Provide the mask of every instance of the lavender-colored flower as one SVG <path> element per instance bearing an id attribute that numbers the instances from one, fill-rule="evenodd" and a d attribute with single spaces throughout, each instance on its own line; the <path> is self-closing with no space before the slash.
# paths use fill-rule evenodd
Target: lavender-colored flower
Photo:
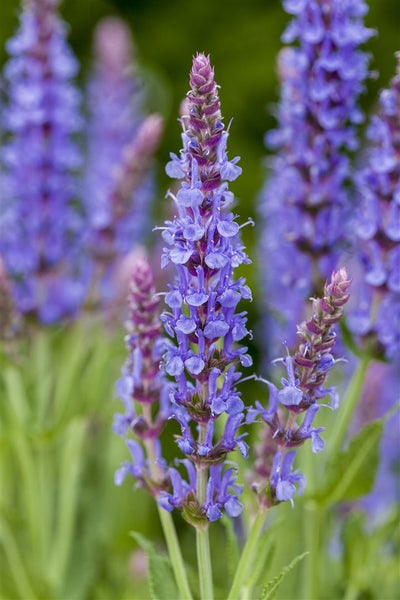
<path id="1" fill-rule="evenodd" d="M 173 154 L 166 168 L 167 174 L 182 181 L 176 196 L 170 193 L 176 204 L 178 213 L 163 229 L 163 237 L 166 244 L 162 259 L 164 268 L 171 263 L 175 266 L 177 275 L 164 299 L 169 308 L 162 316 L 167 333 L 172 339 L 164 356 L 164 368 L 176 381 L 177 386 L 172 396 L 175 419 L 180 423 L 182 435 L 177 441 L 181 450 L 196 467 L 196 487 L 179 482 L 173 497 L 173 506 L 183 506 L 185 518 L 215 520 L 225 511 L 232 516 L 238 515 L 238 489 L 234 482 L 234 471 L 223 466 L 226 455 L 237 447 L 246 456 L 247 448 L 242 435 L 236 435 L 244 417 L 244 406 L 236 387 L 241 375 L 236 371 L 238 363 L 248 367 L 252 362 L 244 347 L 235 344 L 248 335 L 245 313 L 236 311 L 239 300 L 252 298 L 243 278 L 234 279 L 233 271 L 238 265 L 249 262 L 239 238 L 239 226 L 234 215 L 227 210 L 233 199 L 227 182 L 235 180 L 242 170 L 237 164 L 238 158 L 228 160 L 226 150 L 228 134 L 222 122 L 217 87 L 209 58 L 202 53 L 194 57 L 190 77 L 191 89 L 188 93 L 186 107 L 189 113 L 181 118 L 183 147 L 180 156 Z M 218 436 L 216 422 L 222 413 L 228 415 L 223 432 Z M 209 483 L 205 486 L 199 484 L 205 474 Z"/>
<path id="2" fill-rule="evenodd" d="M 137 72 L 131 35 L 126 25 L 119 18 L 106 18 L 99 23 L 95 31 L 95 63 L 88 90 L 89 106 L 88 153 L 85 193 L 89 224 L 88 244 L 90 252 L 103 267 L 113 268 L 117 257 L 127 255 L 138 242 L 142 241 L 148 225 L 148 218 L 153 190 L 153 177 L 149 172 L 162 132 L 161 118 L 153 116 L 144 122 L 141 112 L 142 91 Z M 103 288 L 109 283 L 107 277 Z"/>
<path id="3" fill-rule="evenodd" d="M 172 384 L 165 381 L 159 368 L 161 358 L 165 343 L 161 335 L 162 325 L 159 318 L 158 310 L 160 299 L 155 293 L 153 276 L 150 265 L 145 257 L 138 257 L 133 270 L 129 298 L 129 314 L 127 325 L 126 343 L 129 354 L 122 371 L 122 377 L 116 382 L 116 394 L 123 403 L 125 410 L 123 414 L 115 414 L 113 429 L 116 434 L 123 436 L 132 431 L 137 440 L 127 439 L 127 445 L 132 457 L 132 462 L 125 462 L 115 475 L 115 484 L 120 485 L 128 472 L 156 496 L 167 486 L 168 476 L 166 465 L 161 455 L 159 436 L 170 414 L 170 395 L 173 388 Z"/>
<path id="4" fill-rule="evenodd" d="M 83 222 L 76 206 L 77 181 L 74 174 L 81 164 L 81 156 L 73 138 L 82 125 L 79 110 L 80 97 L 72 82 L 77 70 L 77 64 L 66 42 L 65 26 L 57 14 L 57 2 L 53 0 L 29 0 L 21 14 L 19 31 L 6 45 L 11 57 L 5 68 L 5 78 L 8 85 L 8 101 L 4 114 L 4 128 L 9 137 L 2 154 L 5 167 L 4 195 L 0 210 L 1 247 L 13 285 L 13 292 L 18 310 L 38 316 L 42 322 L 53 322 L 78 310 L 86 287 L 77 275 L 78 261 L 77 251 Z"/>
<path id="5" fill-rule="evenodd" d="M 349 156 L 357 147 L 356 128 L 363 119 L 357 104 L 368 70 L 368 56 L 357 48 L 372 35 L 372 31 L 363 26 L 362 19 L 368 8 L 362 0 L 288 0 L 283 2 L 284 8 L 293 18 L 282 38 L 285 43 L 297 42 L 297 46 L 286 47 L 279 53 L 278 66 L 281 83 L 281 101 L 277 110 L 278 129 L 270 132 L 266 138 L 267 145 L 276 153 L 269 163 L 269 178 L 261 195 L 261 211 L 265 220 L 265 228 L 261 242 L 261 257 L 269 256 L 268 265 L 262 272 L 269 311 L 273 317 L 267 322 L 269 346 L 273 348 L 284 339 L 290 347 L 294 344 L 295 324 L 302 320 L 305 300 L 319 291 L 324 281 L 336 266 L 346 244 L 346 221 L 350 207 L 347 189 L 351 179 Z"/>
<path id="6" fill-rule="evenodd" d="M 329 395 L 331 399 L 330 407 L 334 409 L 338 406 L 337 394 L 333 387 L 328 388 L 324 387 L 329 372 L 335 363 L 331 352 L 335 342 L 334 326 L 343 315 L 343 307 L 349 299 L 348 289 L 350 285 L 345 268 L 332 274 L 330 281 L 325 284 L 323 298 L 312 299 L 313 307 L 312 317 L 298 326 L 297 332 L 300 342 L 294 356 L 289 355 L 279 360 L 285 367 L 288 376 L 282 379 L 280 389 L 271 382 L 267 382 L 269 389 L 269 404 L 267 410 L 257 401 L 256 407 L 248 410 L 247 421 L 252 423 L 259 415 L 268 426 L 268 431 L 263 434 L 262 444 L 257 448 L 255 468 L 256 480 L 252 485 L 259 496 L 261 502 L 271 505 L 287 500 L 292 500 L 298 484 L 301 493 L 305 483 L 304 476 L 291 470 L 296 452 L 286 450 L 303 444 L 307 439 L 311 439 L 312 451 L 317 454 L 324 448 L 324 442 L 319 435 L 325 428 L 312 426 L 314 418 L 322 406 L 320 401 Z M 300 424 L 298 421 L 300 413 L 304 415 Z"/>
<path id="7" fill-rule="evenodd" d="M 362 279 L 355 295 L 355 307 L 349 315 L 349 326 L 355 334 L 376 340 L 378 354 L 384 352 L 389 360 L 400 356 L 400 53 L 397 53 L 397 71 L 388 89 L 382 91 L 380 95 L 380 112 L 373 117 L 367 132 L 370 146 L 366 154 L 365 165 L 357 179 L 359 201 L 354 220 L 354 228 L 359 241 L 358 248 Z"/>
<path id="8" fill-rule="evenodd" d="M 135 220 L 134 214 L 138 207 L 132 203 L 132 196 L 141 186 L 148 172 L 149 167 L 160 142 L 163 128 L 163 120 L 158 114 L 152 114 L 143 120 L 137 130 L 131 143 L 126 145 L 123 150 L 120 164 L 114 170 L 113 184 L 108 192 L 108 203 L 107 208 L 109 219 L 107 223 L 97 227 L 91 231 L 90 249 L 92 253 L 99 262 L 107 265 L 113 262 L 121 252 L 125 254 L 138 239 L 133 233 L 129 223 Z"/>

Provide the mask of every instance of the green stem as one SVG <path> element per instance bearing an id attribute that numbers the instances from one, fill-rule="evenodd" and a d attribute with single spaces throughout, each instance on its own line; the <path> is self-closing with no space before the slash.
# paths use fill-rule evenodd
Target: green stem
<path id="1" fill-rule="evenodd" d="M 168 549 L 169 555 L 174 573 L 177 585 L 183 599 L 184 600 L 192 600 L 192 596 L 189 585 L 182 555 L 173 520 L 171 514 L 158 506 L 158 511 Z"/>
<path id="2" fill-rule="evenodd" d="M 341 408 L 329 441 L 329 456 L 334 457 L 340 450 L 346 435 L 353 414 L 358 402 L 365 383 L 365 377 L 371 358 L 369 355 L 364 355 L 360 360 L 356 370 L 354 374 L 341 404 Z"/>
<path id="3" fill-rule="evenodd" d="M 80 477 L 86 455 L 85 450 L 85 445 L 87 438 L 88 422 L 83 418 L 71 420 L 62 439 L 61 454 L 57 456 L 58 475 L 54 474 L 52 484 L 54 488 L 62 489 L 64 493 L 57 495 L 53 493 L 57 501 L 55 505 L 56 515 L 56 522 L 51 533 L 52 541 L 51 554 L 48 560 L 46 569 L 48 581 L 57 596 L 66 580 L 65 575 L 69 559 L 71 555 L 80 497 Z M 50 487 L 46 492 L 50 494 Z"/>
<path id="4" fill-rule="evenodd" d="M 172 515 L 167 512 L 157 504 L 158 512 L 168 550 L 171 563 L 177 585 L 183 600 L 193 600 L 188 581 L 185 567 Z M 144 441 L 150 466 L 150 471 L 152 478 L 156 481 L 161 479 L 162 475 L 156 460 L 156 455 L 154 445 L 154 440 L 149 440 Z M 151 422 L 151 418 L 150 405 L 143 405 L 143 414 L 147 422 Z"/>
<path id="5" fill-rule="evenodd" d="M 213 590 L 212 571 L 210 549 L 208 528 L 208 524 L 202 524 L 196 528 L 196 540 L 197 558 L 200 587 L 200 596 L 201 600 L 213 600 Z M 200 506 L 203 506 L 206 496 L 208 473 L 208 468 L 202 468 L 202 465 L 197 465 L 197 499 Z M 200 427 L 199 441 L 203 441 L 205 434 L 205 426 Z"/>
<path id="6" fill-rule="evenodd" d="M 304 589 L 303 599 L 308 600 L 312 599 L 317 600 L 319 597 L 319 583 L 320 561 L 320 527 L 322 519 L 322 511 L 317 502 L 311 501 L 306 505 L 306 517 L 304 521 L 306 548 L 309 553 L 309 558 L 306 562 L 305 571 Z"/>
<path id="7" fill-rule="evenodd" d="M 40 534 L 41 559 L 40 564 L 43 571 L 43 577 L 47 579 L 48 563 L 51 554 L 50 549 L 54 526 L 53 521 L 54 491 L 55 490 L 53 469 L 54 463 L 54 453 L 52 456 L 47 440 L 39 440 L 36 444 L 36 458 L 37 472 L 36 491 L 39 500 L 38 505 L 41 511 L 37 516 L 40 522 L 40 526 L 38 530 Z"/>
<path id="8" fill-rule="evenodd" d="M 201 523 L 196 529 L 196 541 L 197 559 L 200 588 L 200 600 L 213 600 L 213 584 L 211 558 L 208 528 L 208 523 Z M 208 476 L 208 467 L 200 464 L 197 467 L 197 500 L 200 507 L 202 507 L 206 499 Z M 199 433 L 199 444 L 205 440 L 207 426 L 201 423 Z"/>
<path id="9" fill-rule="evenodd" d="M 11 573 L 13 577 L 20 598 L 29 598 L 33 600 L 37 598 L 36 594 L 30 583 L 28 576 L 23 564 L 18 547 L 11 530 L 5 520 L 0 520 L 0 539 L 3 545 L 4 551 L 9 563 Z"/>
<path id="10" fill-rule="evenodd" d="M 213 600 L 213 593 L 212 572 L 209 541 L 208 526 L 201 528 L 199 526 L 196 530 L 196 543 L 200 589 L 200 596 L 201 600 Z"/>
<path id="11" fill-rule="evenodd" d="M 258 544 L 259 537 L 262 531 L 265 521 L 267 512 L 265 508 L 260 508 L 255 520 L 251 527 L 249 535 L 241 556 L 230 592 L 227 600 L 237 600 L 241 592 L 243 586 L 246 582 L 246 578 L 249 570 L 253 565 Z"/>

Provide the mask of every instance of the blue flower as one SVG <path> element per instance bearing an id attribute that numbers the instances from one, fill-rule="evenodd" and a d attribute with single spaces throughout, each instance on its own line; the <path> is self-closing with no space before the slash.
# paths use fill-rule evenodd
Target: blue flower
<path id="1" fill-rule="evenodd" d="M 343 315 L 343 308 L 349 299 L 348 289 L 350 285 L 345 268 L 331 274 L 330 280 L 325 284 L 323 297 L 312 299 L 312 316 L 297 327 L 297 334 L 300 339 L 296 353 L 274 361 L 284 363 L 288 377 L 281 379 L 281 389 L 272 383 L 259 378 L 269 386 L 269 403 L 267 409 L 259 402 L 247 412 L 246 423 L 252 423 L 260 417 L 268 427 L 262 438 L 262 444 L 256 449 L 255 478 L 253 486 L 261 502 L 268 505 L 287 500 L 293 501 L 297 483 L 301 492 L 305 484 L 303 476 L 297 472 L 292 473 L 291 469 L 296 453 L 292 451 L 285 453 L 286 449 L 302 445 L 306 440 L 311 439 L 312 452 L 317 453 L 323 450 L 324 442 L 320 435 L 324 427 L 312 427 L 315 416 L 323 405 L 318 401 L 329 395 L 331 399 L 330 409 L 335 409 L 338 404 L 338 397 L 334 387 L 324 388 L 329 372 L 336 362 L 331 352 L 336 339 L 331 330 Z M 268 481 L 271 489 L 268 494 Z M 299 421 L 303 413 L 303 420 Z"/>
<path id="2" fill-rule="evenodd" d="M 368 56 L 358 49 L 374 33 L 364 26 L 362 20 L 367 8 L 363 0 L 346 0 L 339 2 L 321 2 L 314 0 L 284 1 L 284 9 L 294 17 L 283 36 L 285 44 L 298 43 L 284 49 L 279 53 L 278 68 L 281 84 L 281 100 L 276 112 L 279 127 L 266 136 L 267 146 L 275 153 L 269 161 L 268 179 L 260 196 L 260 211 L 265 223 L 260 246 L 260 261 L 266 300 L 262 308 L 269 313 L 265 326 L 268 333 L 268 352 L 274 352 L 284 339 L 290 348 L 296 344 L 295 327 L 304 317 L 304 302 L 322 286 L 324 281 L 337 266 L 353 232 L 346 229 L 345 223 L 349 220 L 351 205 L 348 190 L 353 178 L 349 157 L 357 147 L 357 129 L 363 117 L 357 105 L 364 81 L 368 74 Z M 264 256 L 269 256 L 268 268 L 264 268 Z"/>
<path id="3" fill-rule="evenodd" d="M 373 335 L 377 344 L 376 350 L 379 355 L 382 351 L 390 361 L 400 356 L 400 338 L 399 327 L 393 327 L 393 323 L 399 323 L 400 315 L 400 203 L 399 199 L 400 179 L 400 164 L 398 158 L 400 151 L 400 126 L 398 117 L 400 110 L 400 54 L 397 54 L 397 72 L 391 83 L 390 88 L 380 93 L 380 112 L 372 118 L 367 134 L 370 144 L 365 155 L 365 164 L 357 176 L 358 206 L 353 219 L 354 229 L 358 237 L 357 251 L 361 270 L 354 302 L 349 318 L 349 326 L 357 336 Z"/>
<path id="4" fill-rule="evenodd" d="M 83 222 L 77 200 L 78 182 L 76 176 L 77 169 L 81 167 L 82 159 L 75 137 L 82 127 L 80 111 L 80 95 L 73 83 L 78 66 L 67 44 L 65 27 L 57 12 L 56 3 L 31 0 L 21 13 L 19 30 L 6 46 L 10 56 L 4 74 L 8 87 L 8 96 L 4 112 L 3 126 L 8 138 L 3 150 L 4 188 L 0 205 L 0 228 L 2 232 L 0 246 L 12 284 L 12 289 L 17 309 L 24 314 L 29 313 L 45 323 L 52 323 L 77 314 L 86 293 L 88 276 L 80 249 L 83 232 Z"/>
<path id="5" fill-rule="evenodd" d="M 126 324 L 128 331 L 126 338 L 128 357 L 122 370 L 122 376 L 115 384 L 115 394 L 124 404 L 125 414 L 117 413 L 114 418 L 113 429 L 117 435 L 125 436 L 131 433 L 136 439 L 128 439 L 127 444 L 134 463 L 124 462 L 116 474 L 115 481 L 119 486 L 128 472 L 134 477 L 156 497 L 169 477 L 165 462 L 162 457 L 159 437 L 172 412 L 171 396 L 173 391 L 173 384 L 165 380 L 159 368 L 161 358 L 160 354 L 163 350 L 165 345 L 161 337 L 162 326 L 157 312 L 160 301 L 159 297 L 154 297 L 155 292 L 153 274 L 149 263 L 145 257 L 138 257 L 133 267 L 129 298 L 129 316 Z M 150 444 L 153 456 L 147 460 L 146 455 Z"/>
<path id="6" fill-rule="evenodd" d="M 241 264 L 249 262 L 240 240 L 240 228 L 235 215 L 227 210 L 232 198 L 227 182 L 233 181 L 241 172 L 237 158 L 229 160 L 226 152 L 228 133 L 223 127 L 217 88 L 209 59 L 201 53 L 194 58 L 190 76 L 191 88 L 187 97 L 187 113 L 181 118 L 183 147 L 179 156 L 173 153 L 165 171 L 172 177 L 182 180 L 176 195 L 169 193 L 175 203 L 178 214 L 166 222 L 162 234 L 165 245 L 162 260 L 163 267 L 173 264 L 176 270 L 176 276 L 165 297 L 168 308 L 161 317 L 171 341 L 164 355 L 163 364 L 166 373 L 175 378 L 177 386 L 173 393 L 174 417 L 180 424 L 182 435 L 177 438 L 178 446 L 199 469 L 208 471 L 208 497 L 198 499 L 200 513 L 209 520 L 217 520 L 224 510 L 232 515 L 238 513 L 238 502 L 235 495 L 230 492 L 230 475 L 221 475 L 222 466 L 227 454 L 238 447 L 243 456 L 247 455 L 247 445 L 238 431 L 244 421 L 243 404 L 235 385 L 240 376 L 238 365 L 251 366 L 251 359 L 246 348 L 236 344 L 249 335 L 246 325 L 246 313 L 235 311 L 241 299 L 251 299 L 251 294 L 243 278 L 234 279 L 234 269 Z M 221 435 L 217 435 L 216 421 L 224 414 L 228 415 Z"/>

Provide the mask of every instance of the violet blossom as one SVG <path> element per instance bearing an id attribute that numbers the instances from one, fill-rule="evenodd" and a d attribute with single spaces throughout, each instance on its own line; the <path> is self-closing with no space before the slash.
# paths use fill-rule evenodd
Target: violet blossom
<path id="1" fill-rule="evenodd" d="M 379 99 L 379 112 L 373 116 L 367 132 L 367 136 L 370 144 L 365 157 L 365 165 L 358 175 L 357 182 L 359 200 L 353 223 L 358 240 L 358 254 L 362 280 L 359 284 L 354 299 L 354 305 L 349 316 L 349 325 L 354 334 L 374 343 L 377 356 L 384 354 L 388 360 L 392 360 L 400 357 L 400 53 L 397 53 L 397 71 L 388 89 L 381 91 Z"/>
<path id="2" fill-rule="evenodd" d="M 362 24 L 367 7 L 363 0 L 287 0 L 282 3 L 286 11 L 293 17 L 281 39 L 287 44 L 297 43 L 281 50 L 278 59 L 278 68 L 281 86 L 281 98 L 276 114 L 279 128 L 268 133 L 266 137 L 267 146 L 276 153 L 269 161 L 269 177 L 261 196 L 261 212 L 264 218 L 264 230 L 261 241 L 261 257 L 269 255 L 268 267 L 262 266 L 266 303 L 270 316 L 266 324 L 270 348 L 276 348 L 284 338 L 290 348 L 294 343 L 295 324 L 302 320 L 305 300 L 322 288 L 323 282 L 336 267 L 348 244 L 345 224 L 351 209 L 348 187 L 352 180 L 351 166 L 349 158 L 357 147 L 357 128 L 364 118 L 357 103 L 368 73 L 368 55 L 358 49 L 374 33 Z"/>
<path id="3" fill-rule="evenodd" d="M 296 352 L 274 362 L 282 362 L 288 375 L 282 379 L 280 388 L 268 380 L 269 396 L 268 408 L 264 408 L 260 402 L 248 411 L 247 422 L 253 422 L 258 416 L 268 425 L 262 436 L 262 441 L 256 448 L 255 479 L 252 485 L 262 503 L 273 505 L 282 501 L 293 500 L 297 485 L 301 494 L 306 480 L 300 472 L 291 470 L 296 454 L 294 450 L 287 450 L 302 445 L 307 439 L 311 440 L 312 451 L 318 454 L 324 447 L 324 442 L 320 435 L 324 431 L 324 427 L 313 427 L 313 422 L 321 407 L 326 405 L 320 402 L 330 396 L 330 406 L 333 410 L 339 405 L 335 387 L 324 387 L 329 372 L 336 362 L 331 354 L 336 338 L 333 328 L 343 315 L 343 308 L 349 298 L 348 289 L 351 283 L 344 268 L 332 274 L 330 281 L 325 284 L 323 297 L 312 299 L 312 317 L 298 325 L 297 334 L 300 339 Z"/>
<path id="4" fill-rule="evenodd" d="M 151 116 L 147 123 L 142 114 L 143 86 L 140 81 L 131 34 L 127 26 L 119 18 L 107 17 L 96 26 L 94 41 L 94 66 L 88 89 L 88 156 L 86 165 L 85 198 L 89 221 L 88 242 L 89 251 L 97 264 L 101 264 L 103 277 L 101 295 L 107 298 L 107 290 L 110 286 L 108 271 L 112 271 L 118 258 L 127 255 L 135 245 L 142 241 L 148 228 L 148 220 L 153 192 L 152 159 L 161 137 L 161 120 Z"/>
<path id="5" fill-rule="evenodd" d="M 77 199 L 77 183 L 76 174 L 81 165 L 81 155 L 74 138 L 82 124 L 79 108 L 80 96 L 73 82 L 78 67 L 66 40 L 66 27 L 59 17 L 56 0 L 29 0 L 21 12 L 19 32 L 6 44 L 10 58 L 6 65 L 4 75 L 8 88 L 8 97 L 4 111 L 3 125 L 7 138 L 2 157 L 4 166 L 3 194 L 0 213 L 1 249 L 11 281 L 17 309 L 22 313 L 36 316 L 43 322 L 50 323 L 76 313 L 84 297 L 86 285 L 82 274 L 79 253 L 83 222 Z"/>
<path id="6" fill-rule="evenodd" d="M 126 442 L 133 461 L 125 461 L 115 475 L 115 484 L 120 485 L 128 473 L 137 479 L 138 483 L 148 489 L 155 497 L 159 497 L 163 489 L 169 485 L 169 477 L 166 464 L 161 454 L 160 435 L 171 413 L 170 396 L 173 387 L 173 383 L 167 382 L 160 371 L 160 362 L 164 347 L 164 340 L 161 334 L 162 328 L 158 310 L 161 299 L 155 293 L 153 274 L 149 263 L 144 256 L 137 258 L 132 273 L 129 297 L 129 313 L 126 325 L 127 329 L 126 344 L 129 354 L 122 371 L 122 377 L 116 382 L 116 395 L 122 401 L 125 411 L 115 415 L 113 429 L 116 434 L 126 436 L 131 432 L 136 439 L 128 438 Z"/>
<path id="7" fill-rule="evenodd" d="M 138 207 L 132 202 L 132 198 L 141 185 L 148 174 L 149 167 L 160 142 L 163 129 L 163 119 L 158 114 L 152 114 L 145 118 L 140 124 L 132 141 L 123 148 L 118 166 L 114 168 L 112 185 L 108 190 L 108 199 L 107 210 L 109 217 L 109 221 L 91 231 L 90 250 L 98 262 L 107 267 L 110 263 L 112 267 L 121 249 L 121 237 L 127 241 L 128 229 L 127 222 L 136 219 L 135 214 Z M 125 244 L 125 251 L 138 243 L 138 238 L 133 235 L 131 230 L 130 242 Z M 136 225 L 140 224 L 142 219 L 138 219 Z M 121 229 L 126 230 L 122 236 Z M 142 209 L 147 211 L 149 207 Z"/>
<path id="8" fill-rule="evenodd" d="M 173 492 L 165 495 L 162 506 L 168 510 L 178 507 L 183 508 L 183 515 L 192 522 L 217 520 L 225 512 L 236 517 L 242 508 L 238 498 L 242 487 L 235 485 L 235 468 L 225 468 L 226 456 L 237 447 L 243 455 L 247 455 L 247 446 L 238 430 L 244 419 L 244 405 L 236 386 L 242 375 L 237 371 L 238 363 L 245 367 L 252 365 L 246 347 L 237 344 L 250 333 L 246 328 L 246 313 L 236 309 L 241 299 L 251 300 L 251 294 L 242 277 L 235 279 L 232 272 L 241 264 L 249 262 L 239 237 L 240 227 L 229 208 L 234 198 L 227 185 L 241 174 L 238 159 L 228 160 L 226 150 L 228 134 L 223 125 L 217 88 L 209 58 L 201 53 L 194 57 L 190 78 L 191 87 L 184 106 L 188 113 L 181 117 L 183 149 L 179 156 L 172 154 L 166 169 L 168 175 L 182 181 L 176 195 L 169 193 L 176 205 L 177 215 L 163 227 L 163 238 L 166 245 L 162 259 L 163 268 L 172 263 L 176 270 L 176 277 L 165 297 L 168 309 L 162 316 L 166 331 L 171 339 L 163 360 L 165 372 L 176 380 L 176 388 L 172 394 L 173 414 L 181 428 L 181 435 L 177 440 L 179 448 L 186 456 L 185 463 L 189 473 L 189 482 L 175 469 Z M 199 479 L 206 472 L 208 482 L 205 490 L 200 488 Z M 224 414 L 228 416 L 221 432 L 217 420 Z"/>

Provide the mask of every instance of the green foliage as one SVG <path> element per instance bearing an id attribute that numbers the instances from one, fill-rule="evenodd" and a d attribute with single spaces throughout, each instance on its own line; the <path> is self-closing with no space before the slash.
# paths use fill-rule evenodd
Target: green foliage
<path id="1" fill-rule="evenodd" d="M 83 598 L 99 577 L 95 558 L 102 562 L 110 550 L 103 545 L 103 538 L 110 540 L 116 533 L 112 506 L 105 506 L 104 499 L 110 500 L 109 490 L 117 463 L 109 465 L 105 455 L 114 436 L 111 431 L 112 407 L 112 387 L 122 360 L 118 347 L 100 331 L 90 331 L 88 324 L 80 324 L 67 329 L 50 329 L 34 332 L 28 344 L 22 346 L 16 364 L 6 363 L 0 375 L 0 445 L 2 450 L 0 464 L 1 489 L 0 504 L 0 552 L 3 558 L 0 573 L 0 598 Z M 79 565 L 81 569 L 78 579 L 70 574 L 79 572 Z M 97 471 L 97 478 L 90 474 Z"/>
<path id="2" fill-rule="evenodd" d="M 270 565 L 274 557 L 276 541 L 273 530 L 268 530 L 261 536 L 258 551 L 253 564 L 247 583 L 247 589 L 257 591 L 263 584 L 266 574 L 270 572 Z"/>
<path id="3" fill-rule="evenodd" d="M 346 599 L 383 598 L 390 600 L 397 598 L 400 587 L 399 553 L 400 549 L 400 510 L 397 506 L 381 524 L 371 526 L 367 519 L 366 515 L 358 511 L 351 513 L 345 521 L 342 534 L 343 550 L 343 580 L 344 588 L 343 595 Z"/>
<path id="4" fill-rule="evenodd" d="M 293 559 L 288 565 L 284 567 L 280 573 L 267 583 L 263 590 L 261 595 L 260 600 L 272 600 L 277 590 L 285 576 L 292 571 L 295 566 L 309 554 L 308 552 L 304 552 Z"/>
<path id="5" fill-rule="evenodd" d="M 332 457 L 332 461 L 328 464 L 324 481 L 319 482 L 319 487 L 315 497 L 318 502 L 327 506 L 339 501 L 353 500 L 366 494 L 372 489 L 379 462 L 379 444 L 383 429 L 384 420 L 380 419 L 365 426 L 351 441 L 347 449 Z"/>
<path id="6" fill-rule="evenodd" d="M 135 540 L 145 551 L 148 558 L 148 581 L 150 592 L 151 600 L 176 600 L 180 597 L 178 591 L 172 569 L 171 563 L 167 555 L 160 553 L 154 544 L 143 536 L 136 532 L 131 532 L 131 535 Z"/>

